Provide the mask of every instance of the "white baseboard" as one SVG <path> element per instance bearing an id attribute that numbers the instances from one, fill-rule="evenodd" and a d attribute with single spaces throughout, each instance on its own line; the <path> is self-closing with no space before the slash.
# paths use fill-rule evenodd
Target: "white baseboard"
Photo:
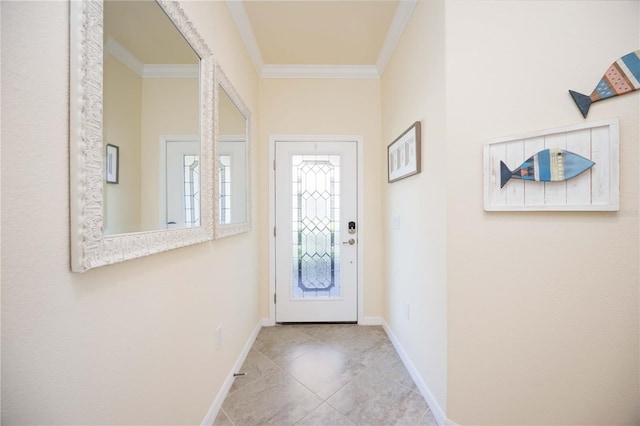
<path id="1" fill-rule="evenodd" d="M 365 325 L 369 326 L 378 325 L 383 325 L 383 321 L 382 317 L 364 317 L 358 321 L 358 325 Z"/>
<path id="2" fill-rule="evenodd" d="M 260 320 L 246 343 L 243 349 L 228 375 L 202 422 L 202 425 L 212 426 L 234 381 L 234 373 L 239 371 L 255 341 L 255 340 L 263 325 L 264 320 Z"/>
<path id="3" fill-rule="evenodd" d="M 384 329 L 409 373 L 416 384 L 420 392 L 424 397 L 436 420 L 439 426 L 457 426 L 456 423 L 447 418 L 446 415 L 433 395 L 415 366 L 401 345 L 399 341 L 387 323 L 382 319 L 382 324 Z"/>
<path id="4" fill-rule="evenodd" d="M 275 326 L 275 321 L 273 321 L 269 318 L 263 318 L 261 321 L 262 327 L 266 327 Z"/>

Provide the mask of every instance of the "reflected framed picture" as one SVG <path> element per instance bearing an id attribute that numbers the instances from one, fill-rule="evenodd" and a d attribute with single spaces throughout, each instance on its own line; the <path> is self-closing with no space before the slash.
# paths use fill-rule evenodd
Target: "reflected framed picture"
<path id="1" fill-rule="evenodd" d="M 420 173 L 421 169 L 421 121 L 417 121 L 388 146 L 388 182 L 390 183 Z"/>
<path id="2" fill-rule="evenodd" d="M 111 144 L 106 144 L 106 157 L 105 161 L 106 171 L 106 182 L 112 184 L 119 184 L 119 147 Z"/>

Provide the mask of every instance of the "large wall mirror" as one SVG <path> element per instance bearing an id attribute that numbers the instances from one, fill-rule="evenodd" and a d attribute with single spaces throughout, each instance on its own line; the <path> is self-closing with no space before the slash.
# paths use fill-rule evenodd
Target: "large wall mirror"
<path id="1" fill-rule="evenodd" d="M 214 63 L 211 52 L 177 3 L 172 1 L 107 1 L 71 1 L 71 106 L 70 172 L 72 270 L 77 272 L 213 239 L 213 195 L 214 191 L 213 130 Z"/>
<path id="2" fill-rule="evenodd" d="M 216 66 L 215 102 L 217 115 L 215 157 L 217 161 L 215 207 L 215 221 L 214 226 L 216 238 L 226 237 L 251 230 L 251 217 L 250 207 L 251 201 L 250 178 L 250 112 L 220 67 Z"/>

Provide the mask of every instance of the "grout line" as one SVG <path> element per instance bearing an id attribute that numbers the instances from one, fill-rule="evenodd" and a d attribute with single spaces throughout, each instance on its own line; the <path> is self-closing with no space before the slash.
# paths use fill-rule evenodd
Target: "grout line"
<path id="1" fill-rule="evenodd" d="M 312 353 L 312 347 L 292 358 L 287 358 L 283 367 L 262 351 L 254 348 L 255 341 L 249 351 L 254 350 L 278 368 L 274 371 L 255 378 L 233 392 L 228 394 L 227 397 L 257 382 L 279 374 L 285 375 L 301 385 L 320 400 L 319 404 L 292 424 L 297 424 L 309 416 L 325 403 L 330 408 L 347 420 L 351 424 L 356 425 L 346 415 L 328 402 L 334 395 L 366 373 L 371 374 L 377 374 L 382 379 L 397 385 L 424 399 L 423 395 L 400 382 L 395 374 L 386 374 L 378 373 L 380 367 L 386 365 L 384 360 L 392 351 L 402 360 L 383 326 L 371 326 L 371 329 L 378 328 L 382 329 L 382 337 L 390 343 L 390 348 L 376 357 L 372 358 L 370 363 L 365 364 L 359 363 L 364 368 L 356 374 L 351 377 L 335 391 L 325 398 L 319 395 L 291 374 L 287 368 L 291 363 L 308 354 Z M 284 325 L 280 327 L 299 332 L 310 339 L 302 344 L 317 344 L 332 349 L 337 345 L 348 353 L 353 348 L 348 346 L 348 342 L 340 341 L 349 329 L 345 328 L 338 328 L 335 335 L 330 334 L 323 339 L 315 337 L 301 327 Z M 233 420 L 221 407 L 221 410 L 233 425 L 236 426 Z M 421 421 L 430 410 L 427 402 L 427 408 L 420 417 Z M 279 344 L 277 337 L 274 346 Z M 370 335 L 366 331 L 364 335 Z M 335 350 L 341 352 L 340 348 Z"/>
<path id="2" fill-rule="evenodd" d="M 229 421 L 230 423 L 231 421 L 232 426 L 235 426 L 235 423 L 229 414 L 222 408 L 220 410 L 225 416 Z M 214 421 L 215 423 L 215 418 Z"/>

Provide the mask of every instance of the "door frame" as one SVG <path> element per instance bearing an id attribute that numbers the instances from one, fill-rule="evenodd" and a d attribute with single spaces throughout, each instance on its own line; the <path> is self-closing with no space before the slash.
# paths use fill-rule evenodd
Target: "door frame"
<path id="1" fill-rule="evenodd" d="M 363 231 L 365 222 L 364 215 L 364 163 L 363 146 L 364 138 L 360 135 L 307 135 L 285 134 L 281 135 L 270 135 L 269 140 L 269 232 L 269 318 L 268 322 L 262 325 L 275 325 L 275 309 L 274 296 L 276 291 L 275 280 L 275 241 L 274 230 L 276 221 L 275 208 L 275 150 L 276 142 L 356 142 L 357 168 L 357 221 L 359 230 L 358 234 L 357 275 L 357 318 L 358 324 L 362 324 L 364 320 L 364 308 L 363 304 L 364 296 L 364 242 L 367 234 Z"/>
<path id="2" fill-rule="evenodd" d="M 167 148 L 167 144 L 173 142 L 196 142 L 200 143 L 200 136 L 191 134 L 168 134 L 159 136 L 159 155 L 158 186 L 159 198 L 158 196 L 159 225 L 160 229 L 167 229 L 167 199 L 166 195 L 167 191 L 166 154 Z M 203 189 L 202 182 L 201 183 L 201 190 Z"/>

